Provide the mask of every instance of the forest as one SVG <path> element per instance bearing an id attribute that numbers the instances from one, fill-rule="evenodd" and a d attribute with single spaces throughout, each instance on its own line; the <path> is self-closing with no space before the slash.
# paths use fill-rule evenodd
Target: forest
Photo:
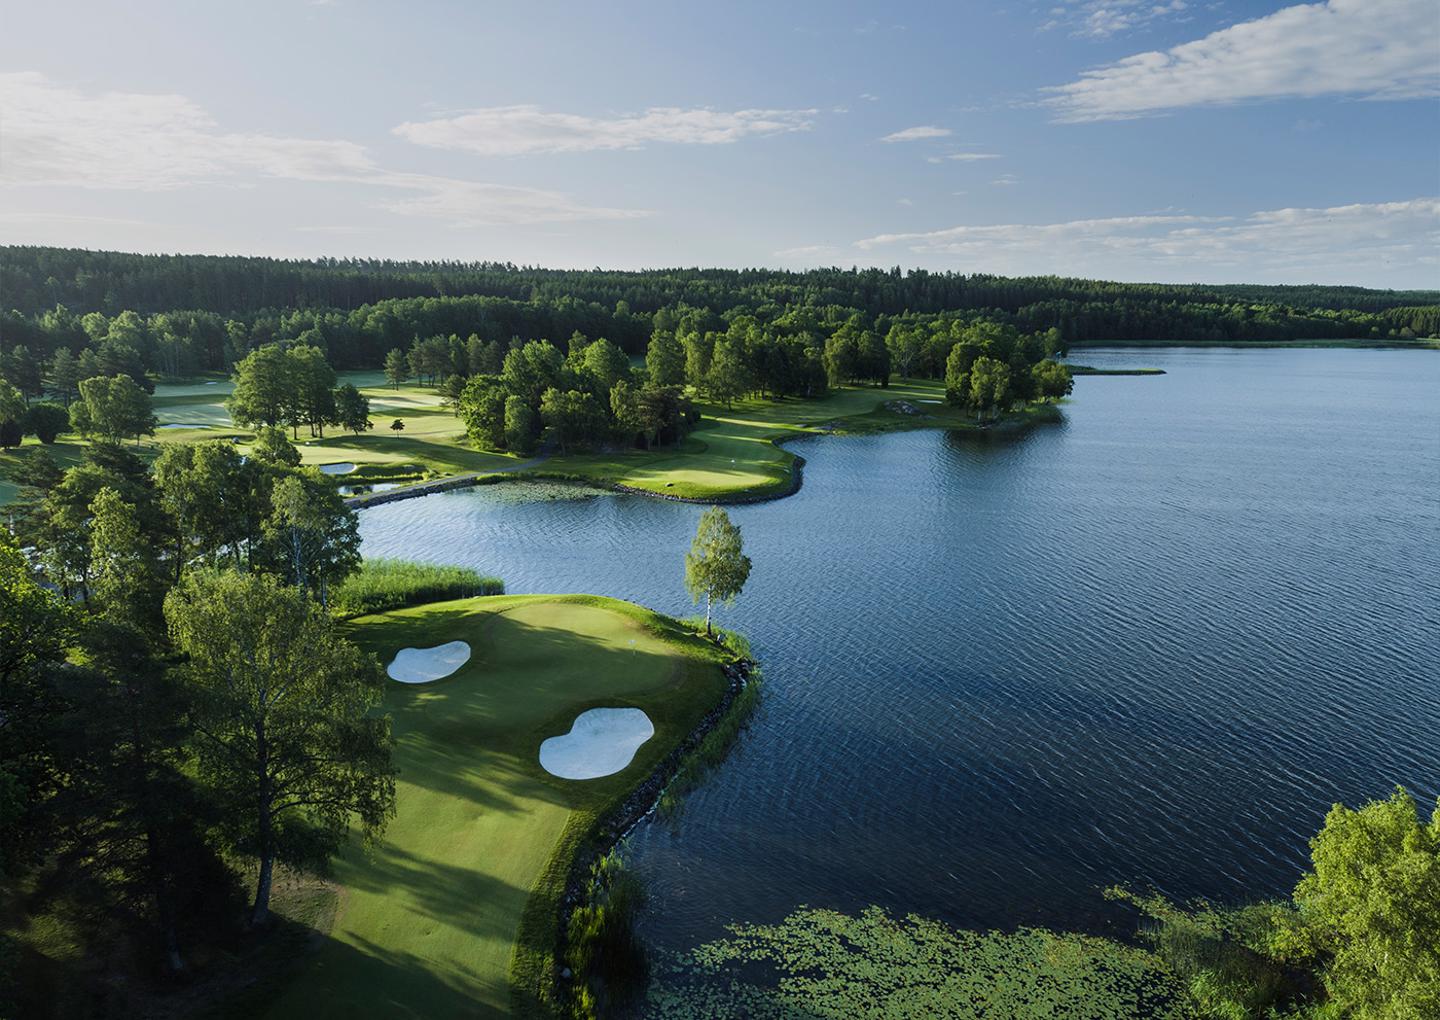
<path id="1" fill-rule="evenodd" d="M 833 329 L 857 314 L 881 336 L 897 323 L 917 325 L 939 317 L 1002 323 L 1026 333 L 1057 329 L 1068 345 L 1103 340 L 1202 341 L 1282 341 L 1328 339 L 1399 339 L 1440 336 L 1440 294 L 1434 291 L 1379 291 L 1353 287 L 1135 284 L 1052 277 L 1011 278 L 895 269 L 823 269 L 807 271 L 682 269 L 636 271 L 554 270 L 487 262 L 398 262 L 383 260 L 285 260 L 228 256 L 146 255 L 13 246 L 0 249 L 0 346 L 8 351 L 19 345 L 41 358 L 65 347 L 74 354 L 108 340 L 134 348 L 150 369 L 169 376 L 224 368 L 266 342 L 310 344 L 325 349 L 337 369 L 378 367 L 388 351 L 420 337 L 476 334 L 486 341 L 567 337 L 575 332 L 608 339 L 630 355 L 641 355 L 654 330 L 675 331 L 686 317 L 702 316 L 705 329 L 723 328 L 741 315 L 795 333 L 797 315 Z"/>

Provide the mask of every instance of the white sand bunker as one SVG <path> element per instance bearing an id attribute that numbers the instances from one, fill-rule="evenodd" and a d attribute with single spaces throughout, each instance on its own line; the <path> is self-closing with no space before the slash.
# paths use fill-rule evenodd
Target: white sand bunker
<path id="1" fill-rule="evenodd" d="M 319 466 L 320 472 L 327 475 L 340 475 L 352 473 L 357 469 L 357 464 L 349 462 L 339 462 L 335 463 L 323 464 Z"/>
<path id="2" fill-rule="evenodd" d="M 430 648 L 409 648 L 401 649 L 387 668 L 388 675 L 396 681 L 409 684 L 428 683 L 453 674 L 469 660 L 471 653 L 470 645 L 463 641 L 454 641 Z"/>
<path id="3" fill-rule="evenodd" d="M 629 765 L 640 746 L 654 735 L 654 727 L 644 711 L 633 708 L 598 708 L 583 712 L 575 720 L 569 733 L 543 740 L 539 752 L 540 765 L 548 772 L 560 778 L 577 780 L 603 777 L 619 772 Z"/>

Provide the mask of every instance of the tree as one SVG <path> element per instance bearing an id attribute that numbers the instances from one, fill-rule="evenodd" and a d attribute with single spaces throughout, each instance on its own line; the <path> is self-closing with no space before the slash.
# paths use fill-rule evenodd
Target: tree
<path id="1" fill-rule="evenodd" d="M 346 383 L 335 390 L 333 401 L 335 412 L 335 422 L 356 436 L 374 427 L 369 419 L 370 404 L 369 399 L 352 384 Z"/>
<path id="2" fill-rule="evenodd" d="M 71 408 L 71 420 L 81 432 L 95 432 L 112 441 L 133 436 L 138 444 L 140 436 L 154 433 L 157 421 L 152 409 L 152 399 L 129 375 L 119 374 L 109 377 L 101 376 L 84 380 L 79 384 L 81 400 Z"/>
<path id="3" fill-rule="evenodd" d="M 216 440 L 193 444 L 165 444 L 152 469 L 162 503 L 174 523 L 176 573 L 181 565 L 199 556 L 213 561 L 227 554 L 237 566 L 255 552 L 268 509 L 269 477 L 257 445 L 255 460 L 245 460 L 231 443 Z M 290 450 L 295 452 L 281 430 L 273 429 Z"/>
<path id="4" fill-rule="evenodd" d="M 520 396 L 512 395 L 505 399 L 504 410 L 504 439 L 506 448 L 513 453 L 528 454 L 533 451 L 539 427 L 536 413 Z"/>
<path id="5" fill-rule="evenodd" d="M 15 345 L 7 357 L 3 358 L 3 376 L 19 391 L 26 402 L 32 397 L 42 396 L 44 391 L 42 366 L 40 362 L 25 345 Z"/>
<path id="6" fill-rule="evenodd" d="M 671 332 L 657 330 L 652 336 L 646 354 L 646 368 L 652 384 L 656 386 L 683 386 L 685 382 L 686 355 L 684 347 Z"/>
<path id="7" fill-rule="evenodd" d="M 409 372 L 408 363 L 404 352 L 398 348 L 394 348 L 387 353 L 384 363 L 384 373 L 387 381 L 398 391 L 400 385 L 409 378 Z"/>
<path id="8" fill-rule="evenodd" d="M 897 323 L 891 327 L 885 338 L 885 344 L 889 352 L 891 361 L 902 378 L 910 378 L 921 356 L 925 338 L 919 329 L 905 327 Z"/>
<path id="9" fill-rule="evenodd" d="M 685 583 L 687 591 L 697 604 L 703 596 L 705 603 L 705 632 L 709 636 L 712 604 L 716 600 L 730 606 L 740 594 L 751 570 L 751 561 L 744 553 L 740 528 L 733 524 L 723 508 L 712 506 L 702 514 L 692 546 L 685 558 Z"/>
<path id="10" fill-rule="evenodd" d="M 70 420 L 67 410 L 58 404 L 46 402 L 32 404 L 26 412 L 22 421 L 23 432 L 34 435 L 42 443 L 48 445 L 53 444 L 61 432 L 67 428 Z"/>
<path id="11" fill-rule="evenodd" d="M 531 341 L 518 348 L 512 348 L 505 357 L 501 375 L 507 392 L 522 396 L 531 407 L 538 407 L 542 396 L 547 389 L 558 386 L 564 361 L 559 349 L 544 341 Z"/>
<path id="12" fill-rule="evenodd" d="M 263 426 L 256 430 L 255 440 L 252 446 L 252 453 L 256 459 L 269 464 L 287 467 L 297 467 L 301 462 L 301 454 L 283 430 L 277 427 Z"/>
<path id="13" fill-rule="evenodd" d="M 608 404 L 610 391 L 617 382 L 629 375 L 629 359 L 621 349 L 602 337 L 586 346 L 580 359 L 583 374 L 590 382 L 591 388 L 602 401 Z"/>
<path id="14" fill-rule="evenodd" d="M 276 482 L 270 496 L 272 511 L 264 526 L 269 565 L 288 583 L 313 594 L 323 606 L 328 605 L 328 590 L 360 567 L 360 542 L 357 517 L 327 478 L 312 469 L 308 474 L 292 473 Z"/>
<path id="15" fill-rule="evenodd" d="M 543 425 L 560 448 L 563 454 L 576 445 L 590 445 L 602 439 L 608 427 L 608 419 L 593 394 L 574 390 L 562 391 L 552 388 L 545 392 L 541 400 L 540 415 Z"/>
<path id="16" fill-rule="evenodd" d="M 729 408 L 734 400 L 744 395 L 750 388 L 750 378 L 739 341 L 722 338 L 715 343 L 708 371 L 705 378 L 705 389 L 712 398 L 722 402 Z"/>
<path id="17" fill-rule="evenodd" d="M 24 434 L 23 422 L 26 411 L 26 404 L 23 397 L 17 388 L 8 382 L 0 379 L 0 447 L 20 447 Z"/>
<path id="18" fill-rule="evenodd" d="M 57 743 L 57 720 L 66 707 L 52 681 L 66 659 L 62 645 L 71 623 L 64 601 L 38 583 L 26 559 L 6 529 L 0 527 L 0 875 L 8 879 L 46 854 L 53 825 L 51 800 L 60 789 L 67 766 Z"/>
<path id="19" fill-rule="evenodd" d="M 290 420 L 296 401 L 292 363 L 278 345 L 271 344 L 253 350 L 235 365 L 232 374 L 234 388 L 225 403 L 232 418 L 239 424 L 250 426 L 275 426 Z"/>
<path id="20" fill-rule="evenodd" d="M 306 424 L 309 428 L 311 436 L 323 437 L 325 424 L 336 420 L 335 391 L 336 375 L 319 346 L 300 345 L 290 349 L 286 354 L 292 404 L 292 425 Z"/>
<path id="21" fill-rule="evenodd" d="M 504 386 L 489 377 L 477 376 L 471 378 L 462 392 L 457 408 L 471 441 L 481 448 L 496 450 L 504 448 L 506 444 L 505 427 L 507 396 Z"/>
<path id="22" fill-rule="evenodd" d="M 969 372 L 970 390 L 970 406 L 982 412 L 988 411 L 993 412 L 1003 409 L 1009 403 L 1011 378 L 1009 366 L 1004 363 L 988 357 L 983 356 L 976 359 Z"/>
<path id="23" fill-rule="evenodd" d="M 403 420 L 398 418 L 393 420 L 389 428 L 398 435 L 398 433 L 404 430 L 405 425 Z"/>
<path id="24" fill-rule="evenodd" d="M 269 575 L 206 571 L 187 574 L 164 601 L 171 641 L 189 658 L 180 671 L 193 698 L 199 774 L 222 805 L 220 835 L 232 850 L 257 858 L 259 869 L 250 919 L 254 926 L 267 922 L 274 863 L 314 869 L 323 866 L 344 842 L 351 819 L 357 817 L 367 842 L 379 835 L 394 811 L 395 778 L 389 717 L 375 714 L 383 696 L 384 674 L 377 660 L 342 639 L 327 614 L 296 591 Z"/>
<path id="25" fill-rule="evenodd" d="M 1421 821 L 1414 799 L 1401 787 L 1388 800 L 1372 802 L 1355 811 L 1336 803 L 1318 834 L 1311 840 L 1312 871 L 1302 877 L 1293 897 L 1304 924 L 1303 940 L 1311 941 L 1327 961 L 1322 976 L 1335 1015 L 1366 1020 L 1391 1020 L 1440 1015 L 1440 803 L 1428 823 Z"/>
<path id="26" fill-rule="evenodd" d="M 62 347 L 53 354 L 49 372 L 49 384 L 53 393 L 60 397 L 63 404 L 67 409 L 77 393 L 78 383 L 82 377 L 80 373 L 80 364 L 67 347 Z"/>
<path id="27" fill-rule="evenodd" d="M 1073 381 L 1069 367 L 1053 360 L 1046 359 L 1035 364 L 1031 370 L 1035 393 L 1042 398 L 1050 400 L 1057 400 L 1069 395 L 1073 389 Z"/>

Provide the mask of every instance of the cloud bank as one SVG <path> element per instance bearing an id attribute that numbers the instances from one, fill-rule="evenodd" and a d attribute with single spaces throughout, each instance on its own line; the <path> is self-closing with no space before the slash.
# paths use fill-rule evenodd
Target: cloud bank
<path id="1" fill-rule="evenodd" d="M 1148 273 L 1169 278 L 1209 275 L 1225 270 L 1237 277 L 1309 274 L 1314 279 L 1348 279 L 1358 264 L 1401 267 L 1440 266 L 1440 198 L 1418 198 L 1414 200 L 1317 208 L 1292 208 L 1257 212 L 1241 218 L 1166 214 L 1076 220 L 1056 223 L 959 226 L 934 231 L 881 234 L 855 242 L 854 249 L 891 260 L 897 250 L 920 256 L 941 256 L 956 266 L 984 271 L 1099 275 L 1123 269 L 1135 279 Z"/>
<path id="2" fill-rule="evenodd" d="M 393 129 L 396 135 L 415 144 L 433 148 L 463 151 L 485 156 L 509 156 L 635 149 L 651 144 L 713 145 L 810 129 L 818 110 L 743 110 L 728 112 L 699 108 L 654 107 L 638 114 L 601 118 L 545 111 L 533 104 L 476 109 L 430 120 L 404 123 Z"/>
<path id="3" fill-rule="evenodd" d="M 87 93 L 56 83 L 36 72 L 0 73 L 0 108 L 4 109 L 3 148 L 0 152 L 0 183 L 9 186 L 53 186 L 117 190 L 162 191 L 205 185 L 246 185 L 265 179 L 368 186 L 386 193 L 378 207 L 401 214 L 444 218 L 456 226 L 539 223 L 591 219 L 617 219 L 648 215 L 645 211 L 587 206 L 560 192 L 393 171 L 378 166 L 365 147 L 345 140 L 300 138 L 224 131 L 204 109 L 183 96 L 124 92 Z"/>
<path id="4" fill-rule="evenodd" d="M 1366 99 L 1406 99 L 1440 95 L 1440 18 L 1433 0 L 1329 0 L 1325 3 L 1292 5 L 1264 18 L 1243 22 L 1163 52 L 1148 51 L 1084 73 L 1076 81 L 1047 89 L 1043 101 L 1064 122 L 1128 119 L 1185 108 L 1287 98 L 1345 96 Z"/>

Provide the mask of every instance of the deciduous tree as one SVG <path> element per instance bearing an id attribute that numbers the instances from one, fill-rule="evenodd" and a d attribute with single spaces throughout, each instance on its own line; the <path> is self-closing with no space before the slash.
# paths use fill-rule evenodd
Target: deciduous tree
<path id="1" fill-rule="evenodd" d="M 751 560 L 744 554 L 740 529 L 730 521 L 728 515 L 722 508 L 712 506 L 702 514 L 692 546 L 685 558 L 685 585 L 694 602 L 705 601 L 705 632 L 710 633 L 712 603 L 717 600 L 729 606 L 740 594 L 750 574 Z"/>

